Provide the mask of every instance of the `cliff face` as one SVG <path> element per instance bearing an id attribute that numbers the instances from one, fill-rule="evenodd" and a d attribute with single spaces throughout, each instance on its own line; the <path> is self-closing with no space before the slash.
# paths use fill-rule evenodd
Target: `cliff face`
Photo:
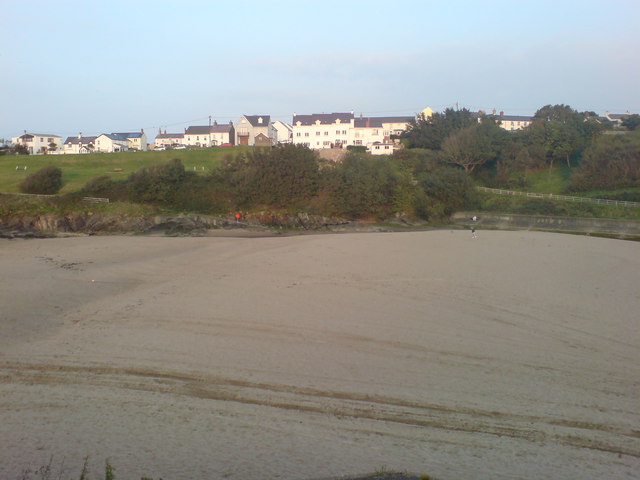
<path id="1" fill-rule="evenodd" d="M 341 218 L 310 215 L 305 213 L 291 214 L 276 214 L 268 212 L 261 212 L 244 216 L 237 220 L 232 217 L 217 217 L 194 215 L 129 216 L 119 215 L 75 213 L 63 215 L 59 214 L 51 214 L 31 216 L 16 216 L 0 219 L 0 238 L 54 236 L 60 233 L 84 233 L 88 234 L 107 233 L 147 233 L 157 231 L 164 231 L 168 233 L 184 233 L 199 234 L 211 229 L 228 228 L 277 228 L 315 230 L 348 224 L 347 220 Z"/>

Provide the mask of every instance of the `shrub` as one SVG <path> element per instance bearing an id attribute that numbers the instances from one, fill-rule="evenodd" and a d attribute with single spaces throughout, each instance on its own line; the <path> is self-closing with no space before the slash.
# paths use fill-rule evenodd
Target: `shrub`
<path id="1" fill-rule="evenodd" d="M 63 184 L 62 179 L 62 172 L 60 168 L 53 166 L 48 166 L 26 177 L 20 186 L 20 192 L 34 194 L 56 194 L 61 189 Z"/>

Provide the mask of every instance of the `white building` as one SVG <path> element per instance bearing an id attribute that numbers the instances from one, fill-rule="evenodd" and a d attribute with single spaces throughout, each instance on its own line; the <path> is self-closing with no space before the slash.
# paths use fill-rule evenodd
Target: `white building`
<path id="1" fill-rule="evenodd" d="M 283 122 L 278 120 L 272 123 L 273 128 L 275 132 L 275 139 L 276 143 L 284 144 L 291 143 L 292 139 L 292 126 Z"/>
<path id="2" fill-rule="evenodd" d="M 63 154 L 82 154 L 91 153 L 95 150 L 95 146 L 96 136 L 89 136 L 83 137 L 80 133 L 80 135 L 73 137 L 68 137 L 65 141 L 63 147 Z"/>
<path id="3" fill-rule="evenodd" d="M 392 142 L 375 142 L 368 147 L 367 151 L 373 155 L 392 155 L 394 151 L 398 150 L 400 147 L 396 143 Z"/>
<path id="4" fill-rule="evenodd" d="M 122 152 L 128 150 L 128 141 L 126 137 L 111 133 L 113 134 L 102 134 L 95 138 L 95 152 L 105 153 Z"/>
<path id="5" fill-rule="evenodd" d="M 26 147 L 30 154 L 42 154 L 56 151 L 62 147 L 62 137 L 56 135 L 50 134 L 28 133 L 26 130 L 22 136 L 12 137 L 11 142 L 14 145 L 22 145 Z"/>
<path id="6" fill-rule="evenodd" d="M 235 144 L 235 130 L 232 122 L 218 125 L 216 121 L 213 126 L 190 126 L 185 131 L 183 142 L 184 145 L 194 147 L 208 147 L 231 144 Z"/>
<path id="7" fill-rule="evenodd" d="M 159 129 L 159 131 L 155 138 L 154 143 L 154 148 L 163 147 L 172 147 L 180 145 L 184 145 L 184 133 L 167 133 L 165 129 L 163 134 Z"/>
<path id="8" fill-rule="evenodd" d="M 123 137 L 127 140 L 127 146 L 129 150 L 146 151 L 147 149 L 147 137 L 143 129 L 139 132 L 120 132 L 112 133 L 112 135 Z"/>
<path id="9" fill-rule="evenodd" d="M 304 145 L 312 149 L 338 148 L 348 145 L 350 131 L 354 126 L 354 113 L 348 113 L 315 114 L 307 115 L 300 115 L 294 114 L 292 121 L 292 143 L 297 144 Z"/>
<path id="10" fill-rule="evenodd" d="M 365 117 L 361 115 L 357 118 L 351 113 L 318 114 L 308 115 L 294 115 L 292 127 L 293 143 L 305 145 L 312 149 L 341 148 L 348 146 L 358 146 L 369 147 L 375 143 L 390 143 L 394 137 L 405 131 L 414 117 L 407 116 L 397 117 Z"/>

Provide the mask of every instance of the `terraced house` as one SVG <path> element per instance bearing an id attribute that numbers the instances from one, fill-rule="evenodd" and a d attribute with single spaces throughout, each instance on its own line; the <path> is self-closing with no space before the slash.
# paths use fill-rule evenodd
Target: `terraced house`
<path id="1" fill-rule="evenodd" d="M 209 126 L 190 126 L 185 130 L 183 143 L 181 144 L 192 147 L 209 147 L 227 144 L 235 144 L 235 130 L 232 121 L 227 124 L 218 124 L 215 121 L 214 124 Z"/>
<path id="2" fill-rule="evenodd" d="M 394 136 L 401 134 L 407 127 L 414 117 L 409 116 L 395 117 L 355 117 L 353 112 L 343 113 L 300 115 L 294 114 L 292 125 L 292 140 L 294 144 L 301 144 L 313 149 L 340 148 L 348 146 L 363 146 L 369 148 L 374 144 L 392 144 Z"/>

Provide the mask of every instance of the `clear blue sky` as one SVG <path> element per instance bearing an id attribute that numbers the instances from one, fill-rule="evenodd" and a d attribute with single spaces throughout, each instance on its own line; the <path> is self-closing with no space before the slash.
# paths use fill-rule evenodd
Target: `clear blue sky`
<path id="1" fill-rule="evenodd" d="M 219 122 L 237 121 L 241 114 L 266 114 L 289 123 L 294 112 L 304 114 L 351 110 L 368 115 L 412 115 L 429 105 L 436 110 L 457 105 L 471 109 L 503 110 L 508 114 L 532 114 L 543 105 L 564 103 L 581 110 L 640 113 L 640 0 L 513 0 L 383 1 L 371 0 L 163 1 L 122 1 L 0 0 L 0 138 L 9 138 L 27 131 L 65 136 L 145 129 L 151 141 L 159 127 L 178 132 L 190 125 L 207 124 L 209 115 Z"/>

